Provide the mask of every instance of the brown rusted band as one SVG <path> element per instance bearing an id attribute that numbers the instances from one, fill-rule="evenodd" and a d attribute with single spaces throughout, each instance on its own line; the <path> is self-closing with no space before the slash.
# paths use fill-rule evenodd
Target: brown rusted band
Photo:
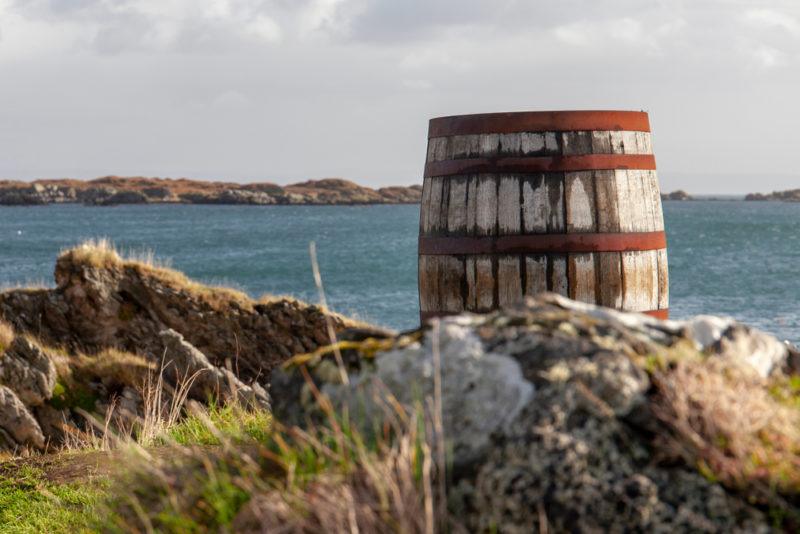
<path id="1" fill-rule="evenodd" d="M 662 320 L 669 320 L 669 308 L 665 309 L 653 310 L 637 312 L 631 312 L 628 310 L 616 310 L 633 313 L 640 313 Z M 456 315 L 463 312 L 428 312 L 420 311 L 420 317 L 421 323 L 424 323 L 428 320 L 439 317 L 439 318 L 449 316 Z"/>
<path id="2" fill-rule="evenodd" d="M 556 131 L 585 131 L 589 130 L 606 131 L 651 131 L 647 112 L 623 111 L 545 111 L 543 112 L 517 112 L 452 116 L 430 119 L 428 138 L 447 136 L 495 133 L 537 132 Z"/>
<path id="3" fill-rule="evenodd" d="M 613 252 L 656 250 L 666 248 L 665 232 L 622 233 L 535 234 L 475 237 L 443 237 L 419 236 L 418 251 L 420 255 L 455 255 L 500 254 L 559 253 Z"/>
<path id="4" fill-rule="evenodd" d="M 526 173 L 549 172 L 566 172 L 596 170 L 656 170 L 655 156 L 648 154 L 592 154 L 586 155 L 543 157 L 513 157 L 491 158 L 475 158 L 430 162 L 425 165 L 425 178 L 458 175 L 486 173 Z"/>

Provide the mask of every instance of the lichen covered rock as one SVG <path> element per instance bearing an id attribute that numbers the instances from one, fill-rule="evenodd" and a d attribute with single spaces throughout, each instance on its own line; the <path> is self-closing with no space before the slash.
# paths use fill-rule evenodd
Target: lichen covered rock
<path id="1" fill-rule="evenodd" d="M 407 409 L 430 405 L 435 399 L 436 372 L 439 368 L 445 447 L 450 452 L 450 507 L 471 532 L 769 532 L 777 509 L 788 517 L 798 517 L 800 411 L 780 404 L 771 391 L 787 380 L 789 347 L 770 336 L 731 321 L 703 318 L 686 322 L 668 321 L 577 303 L 556 295 L 547 295 L 488 315 L 465 315 L 433 321 L 419 331 L 397 339 L 395 348 L 376 355 L 360 366 L 345 361 L 349 384 L 344 384 L 332 359 L 308 362 L 309 375 L 335 404 L 347 405 L 356 418 L 386 409 L 386 397 L 398 400 Z M 730 409 L 717 407 L 717 398 L 731 405 Z M 758 454 L 766 464 L 751 463 Z"/>
<path id="2" fill-rule="evenodd" d="M 459 466 L 470 464 L 486 452 L 492 434 L 507 428 L 525 406 L 534 401 L 534 386 L 523 378 L 519 364 L 509 356 L 485 351 L 477 335 L 469 327 L 450 322 L 441 328 L 438 337 L 426 337 L 421 344 L 382 354 L 370 371 L 352 377 L 349 384 L 326 384 L 322 390 L 340 406 L 346 403 L 355 419 L 367 425 L 385 418 L 387 407 L 374 404 L 368 400 L 390 394 L 399 402 L 413 410 L 416 403 L 424 406 L 424 401 L 435 397 L 435 375 L 440 374 L 441 407 L 444 432 L 452 446 L 452 459 Z"/>

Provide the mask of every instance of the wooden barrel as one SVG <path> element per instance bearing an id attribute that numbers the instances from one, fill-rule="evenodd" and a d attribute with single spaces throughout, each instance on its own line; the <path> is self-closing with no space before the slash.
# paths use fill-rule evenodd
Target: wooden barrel
<path id="1" fill-rule="evenodd" d="M 552 291 L 580 301 L 668 318 L 668 269 L 662 209 L 647 113 L 622 111 L 569 111 L 504 113 L 443 117 L 430 120 L 420 219 L 419 256 L 419 290 L 421 319 L 466 311 L 484 312 L 540 292 Z"/>

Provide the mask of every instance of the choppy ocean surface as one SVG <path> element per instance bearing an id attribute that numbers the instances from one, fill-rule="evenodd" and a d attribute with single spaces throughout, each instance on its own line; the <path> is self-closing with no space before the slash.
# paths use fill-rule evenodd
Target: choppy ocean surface
<path id="1" fill-rule="evenodd" d="M 316 242 L 328 303 L 337 311 L 396 329 L 414 328 L 418 321 L 416 266 L 418 206 L 339 206 L 335 207 L 136 205 L 106 208 L 68 205 L 33 207 L 0 207 L 0 287 L 37 283 L 51 286 L 55 258 L 60 250 L 90 238 L 109 237 L 121 250 L 153 251 L 157 257 L 198 280 L 237 287 L 255 296 L 267 293 L 292 295 L 308 301 L 317 301 L 308 249 L 310 241 Z M 663 203 L 669 244 L 672 316 L 679 319 L 698 314 L 728 315 L 795 342 L 800 341 L 800 204 L 727 200 Z"/>

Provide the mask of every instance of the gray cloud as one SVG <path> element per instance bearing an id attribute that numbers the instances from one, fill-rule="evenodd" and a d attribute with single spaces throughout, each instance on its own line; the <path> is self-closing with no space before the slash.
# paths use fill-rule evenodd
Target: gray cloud
<path id="1" fill-rule="evenodd" d="M 570 0 L 552 1 L 489 0 L 0 0 L 0 103 L 0 177 L 74 176 L 87 177 L 109 173 L 284 181 L 339 174 L 376 185 L 419 182 L 428 117 L 445 114 L 520 109 L 627 108 L 650 110 L 664 189 L 683 187 L 696 191 L 769 189 L 800 183 L 793 161 L 795 130 L 800 111 L 795 94 L 800 81 L 800 6 L 793 0 Z M 764 178 L 752 184 L 727 178 L 734 174 Z"/>

